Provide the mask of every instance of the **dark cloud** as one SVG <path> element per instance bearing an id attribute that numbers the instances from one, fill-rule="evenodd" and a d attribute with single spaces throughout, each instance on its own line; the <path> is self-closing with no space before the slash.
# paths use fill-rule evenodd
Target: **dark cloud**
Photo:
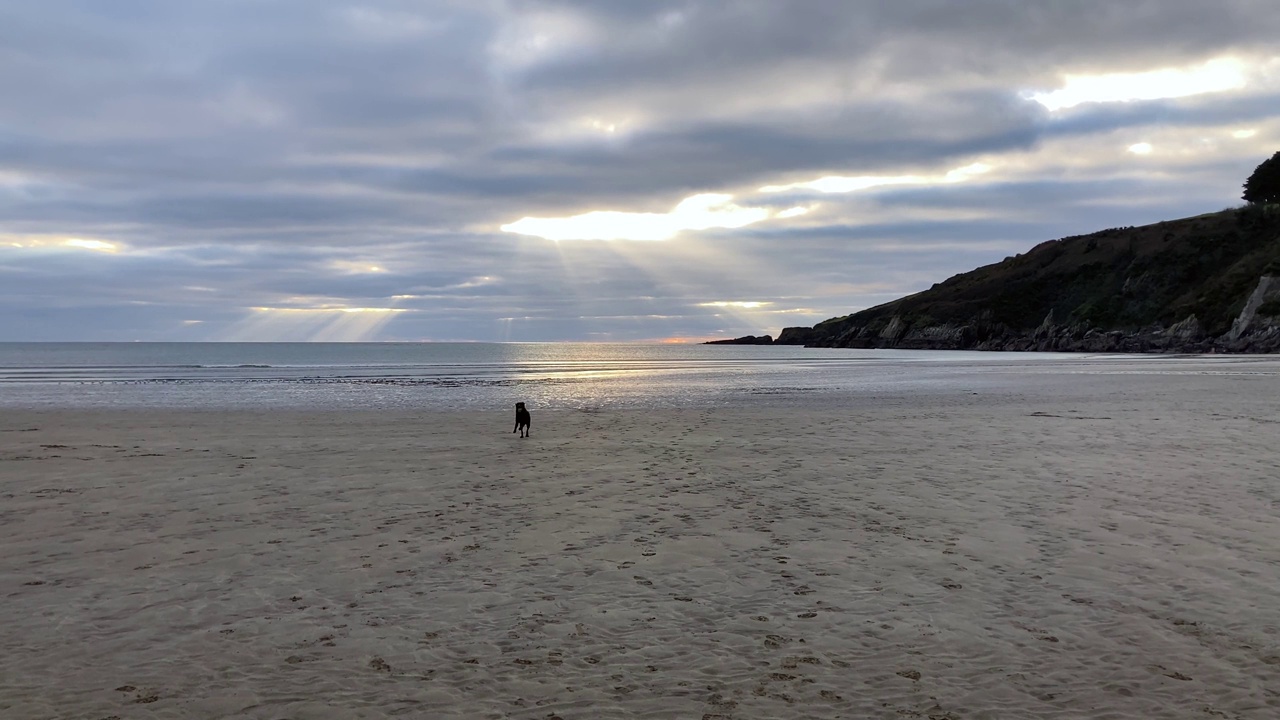
<path id="1" fill-rule="evenodd" d="M 723 0 L 662 5 L 642 14 L 614 3 L 549 3 L 553 6 L 578 8 L 593 20 L 598 32 L 590 43 L 566 51 L 521 73 L 519 88 L 532 108 L 555 108 L 566 104 L 607 105 L 602 96 L 625 105 L 629 96 L 648 95 L 651 103 L 674 97 L 675 111 L 692 100 L 683 90 L 690 86 L 715 91 L 699 93 L 712 104 L 747 94 L 784 97 L 796 84 L 819 83 L 833 105 L 854 105 L 909 88 L 928 93 L 952 86 L 993 85 L 1015 90 L 1054 84 L 1059 73 L 1137 70 L 1229 51 L 1273 51 L 1280 24 L 1265 0 L 1246 0 L 1216 4 L 1181 2 L 1116 3 L 1105 0 L 1035 3 L 988 0 L 960 3 L 933 0 L 844 3 Z"/>

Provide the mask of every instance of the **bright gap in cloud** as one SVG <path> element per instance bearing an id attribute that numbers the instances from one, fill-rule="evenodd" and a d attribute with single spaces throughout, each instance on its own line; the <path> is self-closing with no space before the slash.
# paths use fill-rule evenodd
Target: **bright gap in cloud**
<path id="1" fill-rule="evenodd" d="M 1232 136 L 1237 139 L 1246 139 L 1251 138 L 1257 135 L 1257 129 L 1242 129 L 1233 132 Z"/>
<path id="2" fill-rule="evenodd" d="M 761 187 L 760 192 L 773 193 L 797 190 L 813 190 L 825 194 L 846 193 L 878 187 L 909 184 L 938 184 L 962 182 L 974 177 L 991 171 L 992 167 L 984 163 L 973 163 L 950 171 L 940 176 L 903 175 L 899 176 L 827 176 L 815 180 L 783 185 L 773 185 Z M 787 210 L 777 216 L 782 217 L 793 210 Z"/>
<path id="3" fill-rule="evenodd" d="M 735 308 L 750 309 L 754 309 L 774 304 L 771 302 L 749 301 L 715 301 L 711 302 L 698 303 L 700 307 Z"/>
<path id="4" fill-rule="evenodd" d="M 0 235 L 0 244 L 11 247 L 28 249 L 39 248 L 70 248 L 80 250 L 89 250 L 98 252 L 113 253 L 119 252 L 121 248 L 119 244 L 97 239 L 73 237 L 27 236 Z"/>
<path id="5" fill-rule="evenodd" d="M 1153 147 L 1150 143 L 1142 142 L 1131 145 L 1127 148 L 1128 152 L 1139 155 L 1146 155 L 1153 152 Z"/>
<path id="6" fill-rule="evenodd" d="M 780 219 L 784 219 L 801 216 L 809 212 L 814 208 L 810 207 L 798 206 L 777 213 L 776 217 Z"/>
<path id="7" fill-rule="evenodd" d="M 803 215 L 813 210 L 815 206 L 797 206 L 778 211 L 763 207 L 750 207 L 734 204 L 732 194 L 705 193 L 686 198 L 669 213 L 640 213 L 616 211 L 595 211 L 563 218 L 528 217 L 500 226 L 501 231 L 556 240 L 613 240 L 658 241 L 670 239 L 682 231 L 718 228 L 735 229 L 769 219 L 788 219 Z M 822 193 L 845 193 L 881 186 L 907 184 L 945 184 L 962 182 L 991 171 L 992 166 L 979 162 L 956 168 L 938 176 L 829 176 L 810 181 L 761 187 L 759 192 L 774 193 L 796 190 L 812 190 Z"/>
<path id="8" fill-rule="evenodd" d="M 76 238 L 69 238 L 61 244 L 71 247 L 91 250 L 103 252 L 117 252 L 117 247 L 115 244 L 99 240 Z"/>
<path id="9" fill-rule="evenodd" d="M 1246 83 L 1243 63 L 1233 58 L 1219 58 L 1191 68 L 1169 68 L 1137 73 L 1112 73 L 1096 75 L 1064 75 L 1064 87 L 1054 91 L 1034 93 L 1029 97 L 1051 111 L 1074 107 L 1083 103 L 1122 102 L 1185 97 L 1242 88 Z"/>
<path id="10" fill-rule="evenodd" d="M 766 208 L 742 207 L 732 202 L 733 196 L 728 194 L 706 193 L 688 197 L 668 213 L 641 213 L 614 211 L 595 211 L 563 218 L 547 218 L 527 217 L 500 227 L 503 232 L 535 236 L 557 241 L 566 240 L 613 240 L 658 241 L 670 239 L 682 231 L 718 228 L 740 228 L 772 217 L 772 212 Z"/>
<path id="11" fill-rule="evenodd" d="M 951 170 L 944 175 L 943 181 L 949 183 L 962 182 L 970 178 L 990 172 L 993 167 L 984 163 L 978 162 Z"/>
<path id="12" fill-rule="evenodd" d="M 916 176 L 827 176 L 816 180 L 786 185 L 771 185 L 760 188 L 761 192 L 771 193 L 799 189 L 809 189 L 824 193 L 846 193 L 881 186 L 903 184 L 911 184 L 923 182 L 923 178 Z"/>

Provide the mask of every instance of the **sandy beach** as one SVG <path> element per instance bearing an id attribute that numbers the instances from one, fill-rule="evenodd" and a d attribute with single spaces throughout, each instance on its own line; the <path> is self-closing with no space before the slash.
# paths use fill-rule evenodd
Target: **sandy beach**
<path id="1" fill-rule="evenodd" d="M 770 398 L 731 407 L 637 412 L 535 411 L 532 438 L 516 439 L 507 409 L 469 413 L 4 411 L 0 425 L 0 718 L 201 718 L 584 718 L 1249 718 L 1280 718 L 1280 383 L 1275 373 L 1170 375 L 1030 376 L 950 392 L 868 393 L 844 397 Z"/>

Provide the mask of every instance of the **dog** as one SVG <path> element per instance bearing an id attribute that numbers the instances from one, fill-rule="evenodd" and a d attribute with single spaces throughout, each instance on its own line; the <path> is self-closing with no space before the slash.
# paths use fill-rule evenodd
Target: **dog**
<path id="1" fill-rule="evenodd" d="M 531 417 L 523 402 L 516 402 L 516 423 L 513 432 L 522 431 L 520 437 L 528 437 L 531 421 Z"/>

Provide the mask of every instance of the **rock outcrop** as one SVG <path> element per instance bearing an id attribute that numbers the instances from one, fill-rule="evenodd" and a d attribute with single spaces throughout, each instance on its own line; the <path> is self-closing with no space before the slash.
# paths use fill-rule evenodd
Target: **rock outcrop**
<path id="1" fill-rule="evenodd" d="M 807 328 L 784 328 L 775 343 L 826 347 L 1046 351 L 1202 353 L 1213 352 L 1280 352 L 1280 206 L 1253 206 L 1142 227 L 1120 228 L 1042 243 L 1026 253 L 951 278 L 923 292 Z"/>

